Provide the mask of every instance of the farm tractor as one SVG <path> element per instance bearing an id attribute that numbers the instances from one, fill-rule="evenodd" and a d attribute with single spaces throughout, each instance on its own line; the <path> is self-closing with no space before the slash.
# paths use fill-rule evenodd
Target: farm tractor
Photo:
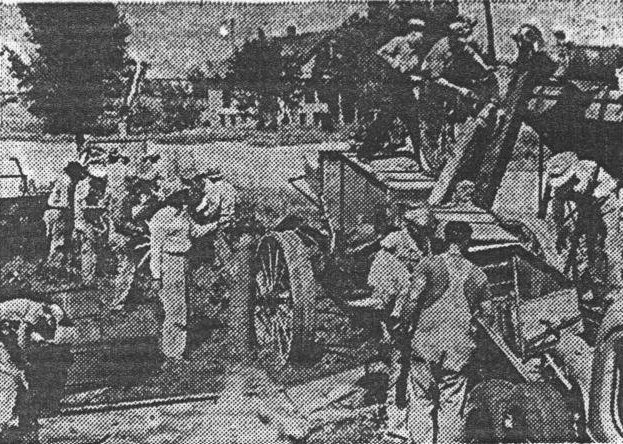
<path id="1" fill-rule="evenodd" d="M 587 320 L 573 285 L 556 262 L 549 261 L 541 246 L 551 243 L 553 235 L 534 214 L 518 221 L 508 221 L 491 212 L 500 187 L 509 165 L 522 124 L 531 125 L 553 152 L 576 148 L 575 134 L 592 140 L 591 157 L 610 171 L 618 167 L 614 146 L 622 141 L 622 91 L 613 88 L 611 82 L 591 81 L 590 73 L 564 82 L 551 78 L 558 65 L 545 48 L 540 31 L 532 25 L 523 25 L 513 37 L 519 50 L 505 97 L 497 104 L 486 105 L 453 146 L 454 154 L 435 176 L 412 169 L 401 156 L 362 163 L 353 152 L 336 150 L 320 151 L 317 164 L 307 161 L 304 175 L 289 180 L 319 210 L 317 221 L 289 215 L 259 241 L 252 269 L 253 299 L 252 316 L 253 342 L 258 350 L 270 350 L 282 364 L 318 358 L 315 333 L 318 302 L 328 297 L 355 322 L 366 319 L 382 320 L 386 314 L 353 302 L 368 294 L 366 280 L 372 254 L 379 248 L 379 236 L 362 243 L 352 241 L 365 225 L 374 225 L 380 208 L 395 219 L 406 205 L 431 204 L 439 221 L 467 221 L 473 229 L 473 242 L 469 251 L 470 259 L 487 273 L 495 320 L 476 319 L 479 355 L 472 399 L 483 387 L 496 385 L 507 396 L 516 384 L 528 384 L 522 396 L 530 398 L 530 390 L 536 390 L 537 402 L 532 403 L 534 417 L 560 419 L 555 434 L 545 434 L 525 420 L 522 433 L 517 435 L 519 419 L 509 400 L 508 411 L 495 413 L 509 420 L 501 427 L 493 418 L 493 404 L 482 407 L 473 440 L 490 442 L 508 440 L 517 442 L 591 440 L 614 443 L 623 440 L 623 404 L 621 395 L 623 360 L 623 315 L 616 301 L 598 321 L 597 335 L 588 338 L 584 328 Z M 477 185 L 472 203 L 453 204 L 451 197 L 457 183 L 469 179 Z M 577 58 L 596 60 L 600 49 L 576 47 Z M 561 114 L 574 122 L 574 131 L 551 133 L 561 126 Z M 552 412 L 555 399 L 572 413 L 563 419 Z M 612 70 L 620 63 L 617 55 L 609 66 L 604 60 L 599 71 Z"/>

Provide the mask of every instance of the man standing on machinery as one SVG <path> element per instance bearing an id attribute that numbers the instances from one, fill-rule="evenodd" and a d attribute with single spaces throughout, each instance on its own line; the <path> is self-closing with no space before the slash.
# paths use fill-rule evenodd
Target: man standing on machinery
<path id="1" fill-rule="evenodd" d="M 381 149 L 389 129 L 396 117 L 400 118 L 412 140 L 414 159 L 419 160 L 419 121 L 417 100 L 413 92 L 414 84 L 411 76 L 418 75 L 422 57 L 425 21 L 415 18 L 408 21 L 407 34 L 395 37 L 377 51 L 377 55 L 387 62 L 391 68 L 391 80 L 387 83 L 391 89 L 391 93 L 381 109 L 378 116 L 370 125 L 358 153 L 360 159 L 369 161 L 373 158 L 377 151 Z"/>
<path id="2" fill-rule="evenodd" d="M 441 39 L 432 47 L 422 62 L 421 73 L 424 79 L 424 85 L 421 97 L 421 107 L 427 111 L 421 114 L 421 148 L 433 171 L 440 171 L 450 153 L 441 148 L 454 141 L 453 124 L 463 122 L 471 115 L 476 115 L 483 100 L 497 94 L 496 80 L 491 74 L 495 68 L 487 64 L 475 48 L 476 46 L 472 40 L 472 26 L 463 20 L 450 24 L 448 36 Z"/>

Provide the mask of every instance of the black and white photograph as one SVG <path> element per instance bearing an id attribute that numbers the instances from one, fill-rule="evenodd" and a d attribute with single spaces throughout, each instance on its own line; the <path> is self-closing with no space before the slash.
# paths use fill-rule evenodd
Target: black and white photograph
<path id="1" fill-rule="evenodd" d="M 273 0 L 31 1 L 0 1 L 0 444 L 354 444 L 623 442 L 623 3 L 618 0 Z"/>

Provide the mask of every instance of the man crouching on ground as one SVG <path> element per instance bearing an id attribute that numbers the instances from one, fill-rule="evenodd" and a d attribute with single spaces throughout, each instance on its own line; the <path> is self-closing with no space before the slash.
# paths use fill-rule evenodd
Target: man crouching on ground
<path id="1" fill-rule="evenodd" d="M 31 362 L 32 353 L 39 349 L 41 345 L 52 343 L 56 335 L 57 328 L 68 324 L 63 311 L 59 305 L 35 301 L 24 297 L 13 299 L 0 303 L 0 328 L 2 332 L 0 340 L 0 391 L 2 402 L 0 430 L 7 427 L 10 420 L 18 419 L 19 429 L 14 431 L 20 438 L 20 442 L 36 442 L 38 423 L 42 402 L 51 403 L 54 396 L 55 385 L 62 380 L 63 364 L 59 362 L 57 367 L 52 370 L 40 367 L 38 362 Z M 1 439 L 8 439 L 5 435 Z M 62 381 L 59 385 L 64 386 Z"/>
<path id="2" fill-rule="evenodd" d="M 445 239 L 449 247 L 445 253 L 424 258 L 414 270 L 411 287 L 406 301 L 399 301 L 393 315 L 398 316 L 403 324 L 412 327 L 406 330 L 411 339 L 411 357 L 408 384 L 408 399 L 409 403 L 408 426 L 412 442 L 458 442 L 462 441 L 463 425 L 462 410 L 467 380 L 465 369 L 475 345 L 472 335 L 472 316 L 488 298 L 487 278 L 483 271 L 464 257 L 471 239 L 472 229 L 468 223 L 451 221 L 446 224 L 444 231 Z"/>

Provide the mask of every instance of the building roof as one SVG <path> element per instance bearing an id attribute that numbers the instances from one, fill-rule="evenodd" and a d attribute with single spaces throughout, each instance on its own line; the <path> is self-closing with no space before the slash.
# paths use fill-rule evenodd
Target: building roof
<path id="1" fill-rule="evenodd" d="M 326 31 L 310 32 L 288 36 L 274 38 L 274 40 L 280 43 L 283 49 L 282 51 L 283 55 L 296 58 L 299 63 L 304 64 L 314 55 L 316 49 L 335 33 L 331 30 L 324 30 Z"/>

